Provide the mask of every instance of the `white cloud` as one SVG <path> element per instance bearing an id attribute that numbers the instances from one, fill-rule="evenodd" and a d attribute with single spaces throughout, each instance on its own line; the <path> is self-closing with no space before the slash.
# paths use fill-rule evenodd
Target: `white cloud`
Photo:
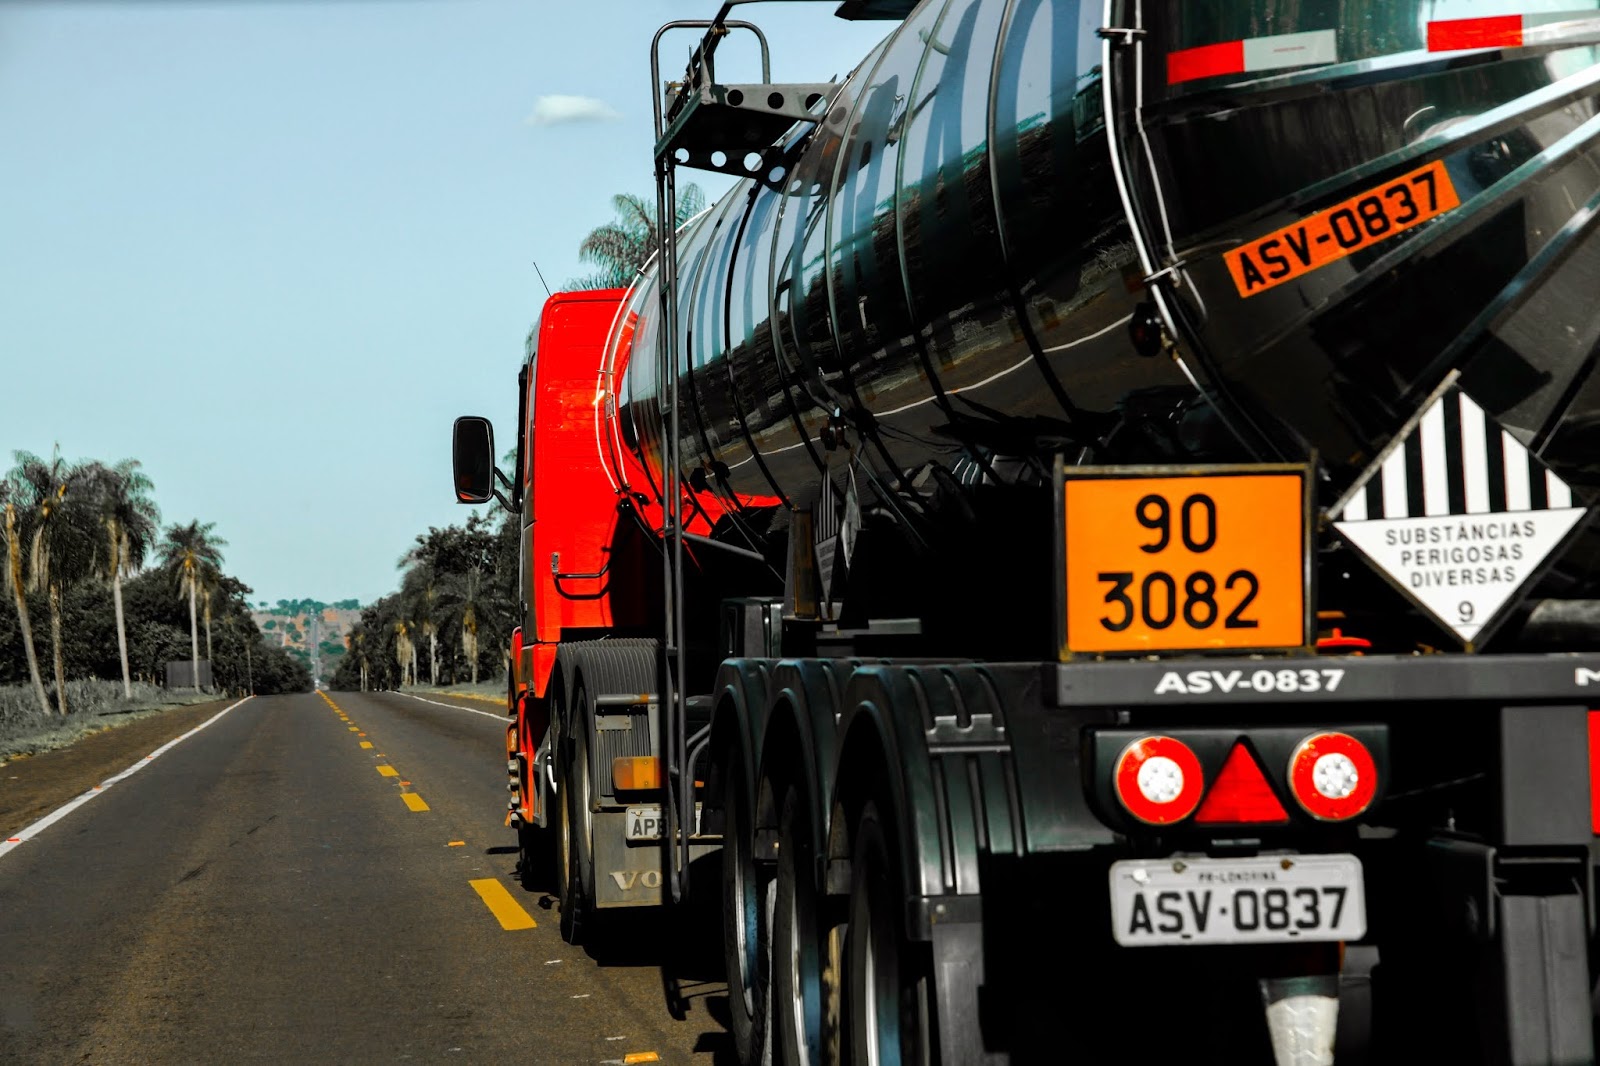
<path id="1" fill-rule="evenodd" d="M 572 95 L 551 94 L 538 97 L 532 112 L 525 120 L 526 124 L 535 126 L 616 121 L 622 117 L 617 111 L 603 101 L 596 98 Z"/>

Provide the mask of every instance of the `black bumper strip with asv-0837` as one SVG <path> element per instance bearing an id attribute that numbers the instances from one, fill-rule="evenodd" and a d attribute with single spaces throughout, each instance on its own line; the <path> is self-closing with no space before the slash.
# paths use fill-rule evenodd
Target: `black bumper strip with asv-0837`
<path id="1" fill-rule="evenodd" d="M 1053 663 L 1057 707 L 1165 706 L 1174 704 L 1325 703 L 1473 700 L 1531 703 L 1560 701 L 1600 706 L 1600 653 L 1486 656 L 1453 655 L 1304 657 L 1286 658 L 1246 657 Z"/>

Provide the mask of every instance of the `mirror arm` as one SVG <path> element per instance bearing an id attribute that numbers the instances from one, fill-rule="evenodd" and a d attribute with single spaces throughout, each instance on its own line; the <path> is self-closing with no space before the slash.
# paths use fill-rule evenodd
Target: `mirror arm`
<path id="1" fill-rule="evenodd" d="M 521 510 L 519 504 L 515 504 L 497 488 L 493 488 L 493 498 L 497 500 L 505 510 L 513 514 L 520 514 Z M 515 494 L 515 486 L 496 465 L 494 469 L 494 473 L 505 487 L 507 493 Z"/>

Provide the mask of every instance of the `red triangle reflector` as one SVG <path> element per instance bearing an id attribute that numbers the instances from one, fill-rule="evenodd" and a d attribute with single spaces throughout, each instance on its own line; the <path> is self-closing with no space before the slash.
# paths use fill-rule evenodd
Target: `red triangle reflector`
<path id="1" fill-rule="evenodd" d="M 1242 743 L 1236 743 L 1194 817 L 1196 824 L 1241 824 L 1286 823 L 1290 818 L 1256 761 Z"/>

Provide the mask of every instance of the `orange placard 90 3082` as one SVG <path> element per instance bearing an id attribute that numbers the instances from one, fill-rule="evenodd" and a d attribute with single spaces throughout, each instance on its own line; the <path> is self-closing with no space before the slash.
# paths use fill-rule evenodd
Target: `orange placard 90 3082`
<path id="1" fill-rule="evenodd" d="M 1181 651 L 1290 649 L 1307 645 L 1309 638 L 1309 515 L 1307 471 L 1301 467 L 1237 467 L 1190 470 L 1159 468 L 1135 475 L 1112 468 L 1066 469 L 1062 497 L 1065 598 L 1063 655 Z"/>

